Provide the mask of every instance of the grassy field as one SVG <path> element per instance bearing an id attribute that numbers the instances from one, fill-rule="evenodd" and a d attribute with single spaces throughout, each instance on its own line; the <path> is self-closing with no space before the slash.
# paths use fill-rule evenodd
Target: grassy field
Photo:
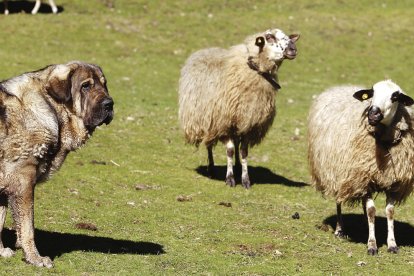
<path id="1" fill-rule="evenodd" d="M 55 264 L 53 270 L 41 269 L 24 264 L 21 250 L 11 259 L 0 259 L 0 274 L 17 275 L 51 274 L 74 275 L 299 275 L 370 275 L 411 274 L 414 268 L 414 203 L 412 198 L 396 210 L 396 238 L 401 251 L 397 256 L 386 252 L 385 198 L 380 194 L 376 200 L 378 218 L 376 224 L 379 255 L 374 257 L 366 255 L 367 226 L 361 208 L 345 208 L 345 225 L 350 238 L 341 240 L 334 237 L 335 205 L 332 199 L 325 199 L 310 186 L 306 155 L 306 118 L 312 96 L 333 85 L 348 83 L 370 85 L 385 78 L 391 78 L 413 97 L 414 37 L 412 33 L 414 6 L 412 0 L 390 1 L 341 0 L 255 1 L 210 1 L 56 0 L 61 11 L 58 15 L 50 14 L 48 5 L 44 4 L 40 13 L 34 16 L 20 11 L 24 8 L 29 12 L 32 4 L 25 1 L 9 1 L 12 12 L 9 16 L 1 16 L 0 79 L 4 79 L 54 63 L 64 63 L 70 60 L 81 60 L 101 65 L 106 74 L 109 90 L 115 101 L 115 118 L 111 125 L 99 128 L 85 147 L 70 155 L 60 171 L 48 182 L 37 187 L 35 197 L 36 242 L 41 254 L 51 256 Z M 239 184 L 235 189 L 224 185 L 225 163 L 224 146 L 218 145 L 214 151 L 221 179 L 212 180 L 205 176 L 207 157 L 204 147 L 198 150 L 185 144 L 177 120 L 177 87 L 180 68 L 188 56 L 196 50 L 213 46 L 226 47 L 242 42 L 246 36 L 275 26 L 289 33 L 300 32 L 297 60 L 285 62 L 279 76 L 282 88 L 277 97 L 278 114 L 273 126 L 262 144 L 250 151 L 249 164 L 253 187 L 247 191 Z M 9 216 L 3 236 L 6 246 L 12 246 L 15 239 Z M 77 223 L 89 223 L 98 227 L 96 231 L 75 228 Z M 299 212 L 300 219 L 291 219 L 294 213 Z M 114 8 L 108 8 L 107 2 L 114 2 Z"/>

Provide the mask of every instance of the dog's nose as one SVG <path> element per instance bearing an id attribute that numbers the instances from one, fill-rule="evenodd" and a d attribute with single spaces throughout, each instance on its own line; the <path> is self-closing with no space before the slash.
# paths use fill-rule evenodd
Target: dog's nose
<path id="1" fill-rule="evenodd" d="M 104 108 L 106 111 L 110 111 L 114 109 L 113 108 L 114 103 L 112 99 L 113 98 L 105 98 L 107 99 L 103 100 L 102 104 Z"/>

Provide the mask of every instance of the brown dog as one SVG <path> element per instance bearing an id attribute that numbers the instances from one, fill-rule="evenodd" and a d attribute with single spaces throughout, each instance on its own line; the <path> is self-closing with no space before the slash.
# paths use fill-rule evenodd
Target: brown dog
<path id="1" fill-rule="evenodd" d="M 98 66 L 77 61 L 66 64 L 48 66 L 43 69 L 18 76 L 0 83 L 0 236 L 5 220 L 7 204 L 11 207 L 17 235 L 16 247 L 22 247 L 25 259 L 28 263 L 38 266 L 52 267 L 53 263 L 50 258 L 40 256 L 34 243 L 34 190 L 36 183 L 45 180 L 61 166 L 67 154 L 83 145 L 93 132 L 97 126 L 110 123 L 113 117 L 113 101 L 108 92 L 105 78 L 102 71 Z M 4 248 L 0 238 L 0 256 L 9 257 L 15 253 L 9 248 Z"/>

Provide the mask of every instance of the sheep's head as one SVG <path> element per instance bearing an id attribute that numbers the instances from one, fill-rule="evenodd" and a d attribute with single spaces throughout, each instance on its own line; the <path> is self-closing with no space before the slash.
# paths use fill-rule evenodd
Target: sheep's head
<path id="1" fill-rule="evenodd" d="M 392 122 L 399 103 L 406 106 L 410 106 L 414 104 L 414 100 L 403 92 L 399 86 L 390 80 L 385 80 L 377 83 L 371 88 L 362 90 L 355 92 L 353 96 L 358 100 L 363 101 L 370 99 L 372 99 L 367 113 L 368 119 L 368 123 L 374 127 L 380 123 L 388 127 Z"/>
<path id="2" fill-rule="evenodd" d="M 259 53 L 265 53 L 267 59 L 275 62 L 283 60 L 285 58 L 290 59 L 294 59 L 297 54 L 296 42 L 299 38 L 299 34 L 292 34 L 288 36 L 278 29 L 273 29 L 265 32 L 263 36 L 257 36 L 255 45 L 259 47 Z"/>

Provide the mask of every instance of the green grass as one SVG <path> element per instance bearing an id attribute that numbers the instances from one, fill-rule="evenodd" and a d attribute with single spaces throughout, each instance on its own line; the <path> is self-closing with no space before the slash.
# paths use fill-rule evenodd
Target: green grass
<path id="1" fill-rule="evenodd" d="M 383 78 L 393 78 L 409 95 L 414 96 L 412 74 L 414 68 L 412 27 L 413 1 L 310 0 L 288 1 L 148 1 L 116 0 L 114 9 L 109 9 L 99 0 L 56 0 L 64 11 L 57 15 L 41 13 L 35 16 L 19 13 L 0 17 L 2 28 L 0 59 L 2 63 L 0 79 L 4 79 L 54 63 L 62 63 L 72 60 L 83 60 L 101 65 L 106 75 L 110 92 L 115 101 L 115 118 L 111 125 L 99 128 L 85 147 L 70 155 L 60 171 L 48 182 L 37 187 L 35 197 L 36 242 L 41 253 L 54 257 L 55 268 L 49 270 L 36 268 L 23 263 L 21 250 L 12 259 L 0 259 L 1 274 L 126 275 L 194 274 L 199 275 L 279 275 L 283 274 L 332 275 L 411 274 L 414 267 L 414 238 L 413 199 L 396 209 L 396 240 L 401 246 L 399 255 L 387 254 L 386 249 L 386 230 L 383 195 L 377 198 L 377 234 L 380 254 L 373 258 L 366 254 L 367 229 L 361 208 L 345 208 L 345 223 L 350 231 L 350 240 L 339 240 L 333 236 L 335 205 L 333 199 L 323 199 L 310 185 L 306 157 L 306 117 L 312 97 L 332 85 L 351 83 L 369 86 Z M 185 144 L 177 119 L 177 86 L 180 68 L 190 54 L 198 49 L 215 46 L 226 47 L 242 42 L 246 36 L 271 27 L 278 27 L 288 33 L 298 32 L 302 35 L 298 43 L 299 54 L 296 60 L 285 62 L 280 72 L 281 90 L 277 97 L 278 114 L 274 124 L 263 143 L 249 152 L 250 177 L 255 184 L 250 190 L 226 187 L 223 181 L 209 179 L 195 170 L 208 162 L 204 147 L 197 150 Z M 222 173 L 225 163 L 224 146 L 218 145 L 215 150 L 216 163 Z M 79 222 L 92 223 L 98 227 L 97 232 L 74 228 Z M 6 245 L 11 246 L 13 232 L 7 229 L 3 234 Z M 137 191 L 136 184 L 150 185 L 156 189 Z M 190 196 L 192 200 L 185 202 L 176 201 L 179 195 Z M 301 215 L 299 221 L 291 218 L 295 211 Z M 292 139 L 297 127 L 300 132 L 299 139 Z M 93 164 L 92 160 L 104 161 L 107 165 Z M 220 202 L 231 203 L 231 207 L 224 207 Z M 8 217 L 7 228 L 12 226 Z"/>

